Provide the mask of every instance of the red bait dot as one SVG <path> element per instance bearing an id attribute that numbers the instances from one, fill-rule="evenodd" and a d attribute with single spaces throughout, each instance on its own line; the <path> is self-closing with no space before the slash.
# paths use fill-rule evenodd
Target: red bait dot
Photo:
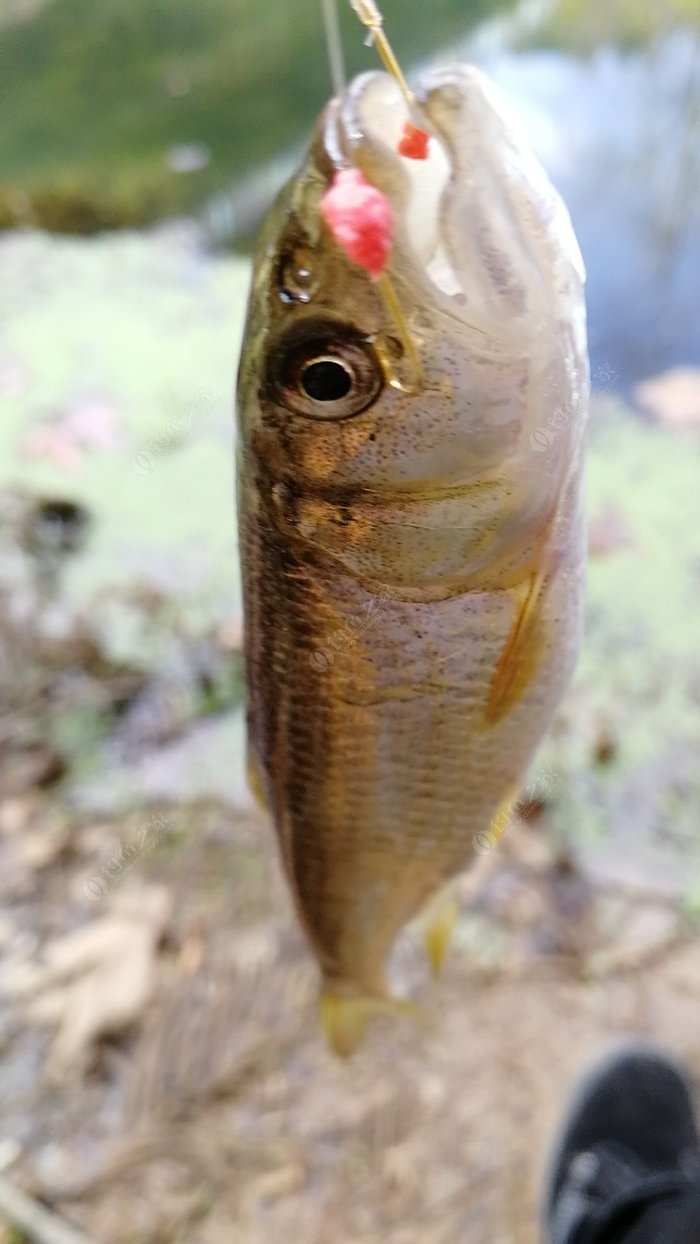
<path id="1" fill-rule="evenodd" d="M 428 133 L 407 121 L 404 126 L 403 132 L 398 147 L 398 153 L 404 157 L 416 160 L 424 160 L 428 159 L 430 137 Z"/>
<path id="2" fill-rule="evenodd" d="M 387 197 L 376 187 L 367 182 L 362 173 L 356 169 L 345 169 L 337 173 L 330 188 L 321 199 L 321 212 L 324 220 L 338 243 L 353 261 L 376 277 L 384 271 L 391 250 L 394 225 L 393 210 Z"/>

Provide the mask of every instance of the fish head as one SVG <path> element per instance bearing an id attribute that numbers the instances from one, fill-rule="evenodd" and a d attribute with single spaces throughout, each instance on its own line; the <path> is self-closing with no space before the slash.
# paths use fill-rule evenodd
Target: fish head
<path id="1" fill-rule="evenodd" d="M 488 525 L 508 533 L 525 512 L 530 526 L 550 510 L 581 440 L 587 385 L 582 261 L 566 210 L 488 78 L 472 67 L 462 66 L 429 73 L 417 85 L 415 114 L 432 135 L 427 160 L 407 160 L 396 151 L 410 111 L 397 83 L 383 72 L 357 77 L 322 115 L 306 160 L 267 220 L 257 254 L 239 384 L 239 415 L 244 453 L 251 452 L 285 496 L 311 498 L 297 525 L 323 544 L 334 522 L 323 522 L 322 507 L 368 500 L 403 502 L 486 487 L 489 497 Z M 395 221 L 386 287 L 346 256 L 324 222 L 321 203 L 339 169 L 355 168 L 389 200 Z M 562 409 L 568 411 L 554 435 L 547 420 Z M 544 427 L 547 453 L 539 453 L 533 439 Z M 468 560 L 468 539 L 462 538 L 458 557 Z M 478 520 L 474 542 L 484 544 Z"/>

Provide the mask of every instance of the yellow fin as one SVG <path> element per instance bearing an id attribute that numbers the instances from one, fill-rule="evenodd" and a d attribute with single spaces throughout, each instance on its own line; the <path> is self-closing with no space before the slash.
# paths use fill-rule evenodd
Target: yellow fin
<path id="1" fill-rule="evenodd" d="M 453 891 L 442 895 L 429 907 L 423 931 L 423 938 L 434 977 L 439 975 L 449 948 L 454 930 L 459 914 L 459 904 L 457 896 Z"/>
<path id="2" fill-rule="evenodd" d="M 538 572 L 532 576 L 502 654 L 497 664 L 485 707 L 484 718 L 488 725 L 493 725 L 508 713 L 519 700 L 539 665 L 542 653 L 543 629 L 541 623 L 541 613 L 550 580 L 546 573 Z"/>
<path id="3" fill-rule="evenodd" d="M 324 991 L 321 996 L 321 1022 L 327 1040 L 334 1053 L 344 1058 L 353 1054 L 363 1041 L 369 1024 L 375 1019 L 384 1015 L 402 1016 L 418 1019 L 421 1013 L 418 1007 L 409 1000 L 367 997 L 339 994 Z"/>
<path id="4" fill-rule="evenodd" d="M 247 779 L 249 788 L 254 798 L 263 811 L 269 814 L 269 804 L 264 791 L 262 778 L 258 761 L 252 754 L 249 754 L 247 761 Z"/>
<path id="5" fill-rule="evenodd" d="M 517 810 L 519 785 L 515 785 L 509 789 L 503 798 L 494 817 L 486 830 L 481 831 L 476 836 L 474 841 L 481 847 L 480 854 L 488 854 L 500 841 L 509 828 L 514 814 Z"/>

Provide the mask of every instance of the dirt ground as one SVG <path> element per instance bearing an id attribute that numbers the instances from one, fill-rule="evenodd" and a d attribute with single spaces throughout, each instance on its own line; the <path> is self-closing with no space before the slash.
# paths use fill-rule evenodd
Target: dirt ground
<path id="1" fill-rule="evenodd" d="M 0 370 L 8 411 L 0 427 L 0 1187 L 19 1188 L 98 1244 L 327 1244 L 536 1244 L 541 1176 L 554 1125 L 573 1079 L 604 1044 L 632 1031 L 664 1042 L 700 1074 L 700 946 L 697 596 L 700 549 L 696 453 L 698 374 L 665 377 L 662 410 L 642 417 L 625 406 L 620 384 L 595 397 L 589 458 L 590 561 L 586 634 L 575 679 L 529 776 L 539 788 L 543 769 L 556 774 L 555 792 L 466 876 L 454 945 L 439 982 L 430 980 L 418 934 L 404 936 L 393 968 L 401 986 L 422 1007 L 422 1019 L 379 1023 L 352 1062 L 332 1058 L 318 1028 L 315 970 L 290 908 L 270 830 L 245 809 L 240 604 L 232 504 L 231 375 L 249 271 L 244 261 L 206 255 L 187 229 L 147 238 L 128 234 L 79 245 L 24 232 L 2 244 L 7 289 L 19 290 Z M 95 324 L 111 347 L 100 362 L 94 351 Z M 95 389 L 84 389 L 85 358 L 95 360 Z M 7 1227 L 0 1244 L 21 1244 L 26 1237 Z M 36 389 L 37 358 L 50 381 Z"/>
<path id="2" fill-rule="evenodd" d="M 552 845 L 546 806 L 514 829 L 464 880 L 462 914 L 451 954 L 438 983 L 428 979 L 419 937 L 408 935 L 399 948 L 395 972 L 425 1010 L 423 1019 L 381 1022 L 352 1061 L 340 1062 L 326 1050 L 317 1022 L 315 972 L 293 918 L 267 826 L 207 804 L 163 809 L 159 841 L 127 870 L 101 870 L 122 843 L 138 845 L 152 808 L 111 824 L 51 825 L 39 796 L 2 804 L 2 879 L 8 927 L 4 927 L 6 997 L 2 1017 L 3 1107 L 0 1144 L 6 1176 L 101 1244 L 266 1244 L 289 1237 L 313 1244 L 456 1244 L 532 1244 L 539 1239 L 537 1203 L 551 1133 L 573 1078 L 606 1043 L 630 1032 L 661 1040 L 700 1070 L 697 1011 L 700 994 L 700 954 L 694 922 L 663 895 L 592 881 L 568 849 Z M 76 1012 L 78 968 L 52 984 L 54 1007 L 36 1007 L 47 991 L 35 972 L 69 936 L 87 929 L 94 939 L 86 976 L 95 1040 L 67 1037 Z M 152 938 L 128 943 L 131 916 L 115 936 L 121 976 L 115 979 L 98 933 L 128 907 L 154 913 Z M 114 998 L 142 978 L 148 964 L 146 991 L 130 990 L 134 1011 L 123 1035 L 109 1037 Z M 96 875 L 105 879 L 103 898 L 88 895 Z"/>

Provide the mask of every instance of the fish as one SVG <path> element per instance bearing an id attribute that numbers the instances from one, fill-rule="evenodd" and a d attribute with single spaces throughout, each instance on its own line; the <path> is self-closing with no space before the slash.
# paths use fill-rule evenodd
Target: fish
<path id="1" fill-rule="evenodd" d="M 582 633 L 585 576 L 584 443 L 589 380 L 583 262 L 568 213 L 493 83 L 472 65 L 431 70 L 415 86 L 415 109 L 431 139 L 426 159 L 410 160 L 397 153 L 411 110 L 396 82 L 385 72 L 362 73 L 325 107 L 299 170 L 269 212 L 256 251 L 237 385 L 237 501 L 244 612 L 248 755 L 251 785 L 272 819 L 295 908 L 320 972 L 322 1021 L 332 1047 L 343 1056 L 357 1048 L 374 1016 L 411 1009 L 411 1000 L 394 995 L 389 967 L 402 928 L 428 910 L 426 945 L 437 968 L 458 912 L 450 885 L 477 858 L 474 843 L 519 789 L 572 674 Z M 394 222 L 387 266 L 395 307 L 375 279 L 338 246 L 323 217 L 323 199 L 341 169 L 355 169 L 387 198 Z"/>

